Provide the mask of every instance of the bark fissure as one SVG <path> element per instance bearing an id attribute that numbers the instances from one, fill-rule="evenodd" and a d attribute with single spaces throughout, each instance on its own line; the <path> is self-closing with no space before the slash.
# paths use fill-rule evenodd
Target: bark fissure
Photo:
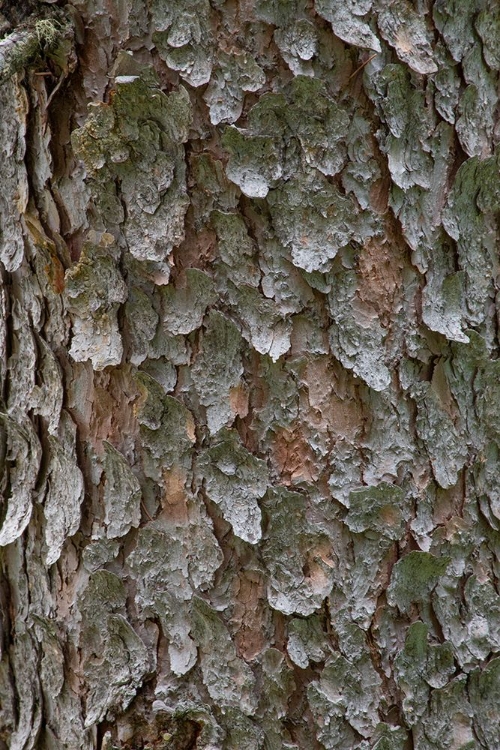
<path id="1" fill-rule="evenodd" d="M 498 355 L 498 213 L 499 209 L 498 94 L 500 15 L 490 3 L 306 0 L 128 0 L 10 3 L 0 2 L 0 145 L 4 175 L 0 192 L 0 647 L 0 750 L 276 749 L 449 750 L 498 747 L 500 668 L 499 534 L 500 398 Z"/>

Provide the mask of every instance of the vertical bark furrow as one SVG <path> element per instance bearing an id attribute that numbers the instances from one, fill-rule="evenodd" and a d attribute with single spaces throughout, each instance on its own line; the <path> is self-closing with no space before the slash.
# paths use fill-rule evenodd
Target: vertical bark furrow
<path id="1" fill-rule="evenodd" d="M 30 3 L 25 16 L 0 2 L 0 147 L 3 156 L 0 206 L 0 750 L 79 750 L 130 749 L 269 750 L 454 750 L 499 747 L 500 633 L 499 560 L 500 389 L 497 294 L 499 185 L 498 114 L 500 14 L 484 0 L 464 4 L 449 0 L 253 0 L 72 0 L 68 3 Z"/>

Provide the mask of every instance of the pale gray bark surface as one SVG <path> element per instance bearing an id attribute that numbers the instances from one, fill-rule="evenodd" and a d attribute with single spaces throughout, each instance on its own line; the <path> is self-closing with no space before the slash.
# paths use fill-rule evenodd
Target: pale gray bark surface
<path id="1" fill-rule="evenodd" d="M 500 748 L 500 379 L 497 284 L 498 278 L 500 9 L 488 0 L 87 0 L 18 3 L 2 0 L 0 52 L 0 465 L 0 748 L 14 750 L 174 749 L 223 750 L 464 750 Z"/>

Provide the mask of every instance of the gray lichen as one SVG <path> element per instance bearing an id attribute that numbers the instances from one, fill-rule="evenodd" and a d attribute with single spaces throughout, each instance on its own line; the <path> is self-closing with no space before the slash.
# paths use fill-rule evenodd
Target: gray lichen
<path id="1" fill-rule="evenodd" d="M 236 325 L 224 315 L 216 311 L 211 311 L 207 319 L 207 323 L 201 341 L 200 350 L 193 364 L 191 373 L 194 385 L 199 397 L 200 401 L 207 409 L 207 422 L 209 430 L 213 434 L 217 433 L 222 427 L 230 425 L 234 420 L 236 415 L 232 408 L 230 400 L 231 392 L 238 386 L 243 369 L 241 361 L 241 335 Z"/>
<path id="2" fill-rule="evenodd" d="M 117 315 L 119 305 L 126 300 L 127 290 L 110 247 L 93 245 L 89 243 L 84 248 L 78 264 L 67 272 L 65 293 L 68 307 L 73 316 L 73 336 L 70 352 L 75 361 L 91 360 L 94 368 L 98 370 L 121 362 L 123 350 Z"/>
<path id="3" fill-rule="evenodd" d="M 309 615 L 319 608 L 325 597 L 330 593 L 334 575 L 333 551 L 329 539 L 324 535 L 318 534 L 308 522 L 306 512 L 306 500 L 302 494 L 290 491 L 285 488 L 275 488 L 268 491 L 263 501 L 263 507 L 266 514 L 266 531 L 263 547 L 263 557 L 269 572 L 268 598 L 272 607 L 287 614 Z M 283 566 L 279 560 L 287 554 L 287 566 Z"/>
<path id="4" fill-rule="evenodd" d="M 86 686 L 86 726 L 91 726 L 105 717 L 109 711 L 122 710 L 128 706 L 149 667 L 149 656 L 145 645 L 137 635 L 124 615 L 126 598 L 126 594 L 122 581 L 115 575 L 106 571 L 97 571 L 90 579 L 80 598 L 79 607 L 84 619 L 80 643 L 83 659 L 83 670 Z"/>
<path id="5" fill-rule="evenodd" d="M 265 464 L 262 460 L 256 458 L 240 444 L 234 431 L 225 430 L 218 433 L 211 447 L 202 454 L 197 465 L 197 472 L 200 482 L 202 479 L 207 496 L 221 508 L 222 515 L 231 525 L 235 534 L 251 544 L 257 543 L 261 537 L 261 512 L 257 501 L 265 495 L 268 484 L 268 475 Z"/>
<path id="6" fill-rule="evenodd" d="M 103 0 L 78 0 L 43 20 L 11 5 L 0 19 L 0 147 L 3 157 L 0 228 L 0 743 L 14 750 L 161 747 L 370 750 L 490 748 L 497 747 L 500 637 L 498 591 L 500 404 L 498 345 L 498 52 L 499 11 L 485 2 L 383 0 L 241 0 L 129 0 L 123 13 L 103 12 Z"/>

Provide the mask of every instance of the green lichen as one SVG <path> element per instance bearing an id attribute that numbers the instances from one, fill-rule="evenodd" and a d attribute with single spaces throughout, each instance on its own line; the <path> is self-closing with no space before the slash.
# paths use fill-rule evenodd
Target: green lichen
<path id="1" fill-rule="evenodd" d="M 170 396 L 166 396 L 162 387 L 154 378 L 144 372 L 139 372 L 136 377 L 136 381 L 141 393 L 140 405 L 138 411 L 138 421 L 140 425 L 140 432 L 143 451 L 143 460 L 144 470 L 147 476 L 156 481 L 160 481 L 164 470 L 182 466 L 188 467 L 191 461 L 190 454 L 195 439 L 194 434 L 194 422 L 191 412 L 178 400 Z"/>
<path id="2" fill-rule="evenodd" d="M 407 611 L 412 603 L 424 602 L 429 599 L 430 593 L 446 570 L 451 558 L 443 556 L 439 558 L 429 553 L 420 551 L 412 551 L 397 562 L 392 571 L 391 581 L 388 591 L 388 600 L 391 605 L 396 605 L 402 611 Z"/>
<path id="3" fill-rule="evenodd" d="M 395 540 L 399 539 L 404 529 L 404 519 L 402 511 L 404 504 L 404 493 L 399 487 L 383 482 L 376 486 L 351 492 L 349 497 L 350 507 L 346 522 L 351 531 L 358 533 L 363 533 L 369 530 Z"/>
<path id="4" fill-rule="evenodd" d="M 5 80 L 21 70 L 30 67 L 34 67 L 40 64 L 45 57 L 53 57 L 57 49 L 68 33 L 69 25 L 55 18 L 38 19 L 28 28 L 15 32 L 12 36 L 12 48 L 7 53 L 0 74 L 0 80 Z"/>
<path id="5" fill-rule="evenodd" d="M 175 335 L 180 334 L 188 334 L 201 326 L 206 309 L 215 303 L 217 298 L 213 286 L 212 280 L 205 274 L 197 269 L 187 269 L 178 279 L 176 286 L 170 284 L 162 288 L 162 320 L 167 330 Z"/>
<path id="6" fill-rule="evenodd" d="M 208 497 L 219 506 L 225 519 L 232 525 L 235 535 L 251 544 L 257 543 L 261 537 L 261 514 L 258 503 L 265 493 L 268 485 L 268 474 L 265 462 L 255 457 L 243 446 L 234 430 L 221 430 L 212 447 L 201 455 L 197 465 L 197 471 L 200 482 L 204 481 L 205 491 Z"/>
<path id="7" fill-rule="evenodd" d="M 39 46 L 41 50 L 47 50 L 53 48 L 59 37 L 61 32 L 61 27 L 60 23 L 51 19 L 42 19 L 35 22 L 35 34 L 37 38 Z"/>
<path id="8" fill-rule="evenodd" d="M 310 615 L 321 606 L 324 599 L 331 591 L 334 573 L 333 552 L 329 538 L 308 520 L 308 498 L 301 493 L 291 491 L 282 486 L 268 490 L 261 503 L 263 508 L 265 533 L 262 548 L 262 554 L 268 573 L 268 599 L 271 607 L 286 614 Z M 281 562 L 286 557 L 286 567 Z"/>
<path id="9" fill-rule="evenodd" d="M 238 386 L 243 369 L 241 358 L 242 339 L 238 327 L 224 315 L 217 311 L 211 311 L 206 319 L 206 327 L 201 338 L 201 346 L 191 370 L 193 383 L 201 404 L 207 408 L 207 423 L 210 433 L 215 434 L 223 427 L 232 423 L 237 415 L 231 407 L 230 396 L 233 388 Z"/>

